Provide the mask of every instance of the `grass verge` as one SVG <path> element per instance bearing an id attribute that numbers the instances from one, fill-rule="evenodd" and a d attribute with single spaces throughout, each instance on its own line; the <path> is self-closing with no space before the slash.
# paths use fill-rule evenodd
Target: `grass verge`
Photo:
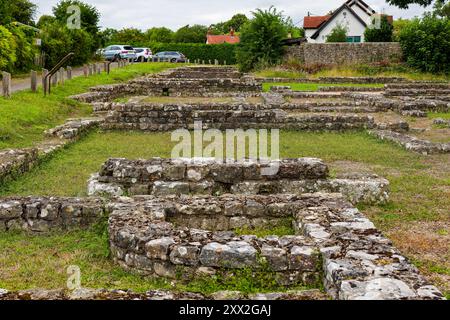
<path id="1" fill-rule="evenodd" d="M 385 84 L 362 84 L 340 83 L 336 84 L 324 83 L 263 83 L 263 89 L 265 92 L 269 91 L 272 86 L 290 86 L 292 90 L 297 91 L 318 91 L 320 87 L 351 87 L 374 88 L 383 88 Z"/>
<path id="2" fill-rule="evenodd" d="M 158 72 L 174 66 L 173 64 L 163 63 L 152 63 L 150 64 L 135 64 L 119 69 L 113 69 L 109 75 L 105 74 L 91 76 L 87 78 L 83 77 L 77 77 L 70 81 L 66 81 L 64 85 L 55 87 L 52 91 L 51 95 L 44 97 L 41 89 L 38 93 L 33 93 L 29 90 L 23 91 L 13 94 L 11 100 L 0 96 L 0 149 L 13 148 L 28 147 L 43 139 L 43 131 L 60 124 L 67 118 L 87 116 L 93 111 L 90 106 L 68 99 L 69 96 L 85 92 L 91 87 L 97 85 L 119 83 L 145 74 Z"/>

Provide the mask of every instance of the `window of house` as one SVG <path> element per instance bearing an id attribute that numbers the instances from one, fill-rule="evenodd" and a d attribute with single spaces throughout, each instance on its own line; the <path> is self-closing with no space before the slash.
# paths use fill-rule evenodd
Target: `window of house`
<path id="1" fill-rule="evenodd" d="M 348 36 L 347 38 L 347 42 L 354 43 L 360 43 L 361 41 L 361 36 Z"/>

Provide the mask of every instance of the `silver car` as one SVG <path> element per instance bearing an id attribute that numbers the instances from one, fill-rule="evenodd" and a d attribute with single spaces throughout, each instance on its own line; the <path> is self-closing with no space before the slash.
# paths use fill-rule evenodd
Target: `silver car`
<path id="1" fill-rule="evenodd" d="M 133 47 L 132 47 L 128 45 L 111 45 L 104 49 L 103 56 L 105 60 L 114 61 L 120 60 L 121 59 L 125 59 L 133 61 L 136 59 L 136 53 Z"/>

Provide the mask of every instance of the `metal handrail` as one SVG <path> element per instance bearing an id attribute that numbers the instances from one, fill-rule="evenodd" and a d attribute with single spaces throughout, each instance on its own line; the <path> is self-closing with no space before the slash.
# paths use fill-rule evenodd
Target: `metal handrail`
<path id="1" fill-rule="evenodd" d="M 47 96 L 47 90 L 49 95 L 51 92 L 51 80 L 54 74 L 66 63 L 74 54 L 73 52 L 72 52 L 68 54 L 54 67 L 53 67 L 45 77 L 44 79 L 44 83 L 47 84 L 46 89 L 44 86 L 44 95 Z"/>

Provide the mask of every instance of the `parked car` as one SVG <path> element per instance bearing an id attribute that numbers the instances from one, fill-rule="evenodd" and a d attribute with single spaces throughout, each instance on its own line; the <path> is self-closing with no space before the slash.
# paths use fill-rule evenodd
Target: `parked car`
<path id="1" fill-rule="evenodd" d="M 133 60 L 133 62 L 136 58 L 136 53 L 133 47 L 132 47 L 128 45 L 111 45 L 106 48 L 103 53 L 103 57 L 107 60 L 112 61 L 116 61 L 120 59 L 124 59 Z"/>
<path id="2" fill-rule="evenodd" d="M 187 59 L 182 53 L 178 52 L 160 52 L 153 56 L 152 61 L 156 62 L 159 61 L 177 63 L 183 63 L 187 62 Z"/>
<path id="3" fill-rule="evenodd" d="M 136 53 L 136 57 L 135 61 L 140 62 L 146 62 L 150 59 L 152 58 L 152 53 L 151 49 L 147 48 L 134 48 L 134 49 Z"/>

